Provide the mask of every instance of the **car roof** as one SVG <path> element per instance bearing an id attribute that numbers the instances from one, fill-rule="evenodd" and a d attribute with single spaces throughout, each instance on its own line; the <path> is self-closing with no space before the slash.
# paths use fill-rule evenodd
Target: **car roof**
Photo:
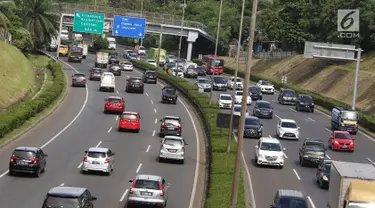
<path id="1" fill-rule="evenodd" d="M 304 140 L 305 145 L 306 144 L 308 143 L 312 143 L 319 144 L 317 143 L 324 145 L 324 142 L 322 140 L 312 139 L 307 138 L 307 139 Z"/>
<path id="2" fill-rule="evenodd" d="M 278 139 L 270 137 L 262 137 L 259 139 L 263 142 L 272 143 L 279 144 L 280 142 Z"/>
<path id="3" fill-rule="evenodd" d="M 305 198 L 302 192 L 297 190 L 284 189 L 280 189 L 278 192 L 280 197 L 288 197 L 301 198 Z"/>
<path id="4" fill-rule="evenodd" d="M 183 140 L 183 138 L 179 136 L 175 136 L 170 135 L 166 136 L 165 135 L 164 139 L 170 139 Z"/>
<path id="5" fill-rule="evenodd" d="M 16 148 L 15 147 L 15 151 L 31 151 L 36 152 L 41 149 L 38 147 L 23 146 L 20 146 Z"/>
<path id="6" fill-rule="evenodd" d="M 245 119 L 250 119 L 259 120 L 259 118 L 254 116 L 246 116 Z"/>
<path id="7" fill-rule="evenodd" d="M 235 104 L 234 107 L 242 107 L 242 105 L 240 104 Z"/>
<path id="8" fill-rule="evenodd" d="M 85 74 L 83 73 L 76 73 L 73 75 L 81 75 L 85 76 Z"/>
<path id="9" fill-rule="evenodd" d="M 292 119 L 280 119 L 281 122 L 296 123 L 296 121 Z"/>
<path id="10" fill-rule="evenodd" d="M 333 134 L 337 133 L 350 134 L 350 133 L 346 131 L 342 131 L 336 130 L 338 131 L 334 131 Z"/>
<path id="11" fill-rule="evenodd" d="M 126 111 L 125 111 L 121 114 L 132 114 L 137 115 L 138 113 L 139 112 Z"/>
<path id="12" fill-rule="evenodd" d="M 261 100 L 257 100 L 256 103 L 266 103 L 270 104 L 270 102 L 269 101 Z"/>
<path id="13" fill-rule="evenodd" d="M 210 80 L 207 78 L 199 77 L 197 80 Z"/>
<path id="14" fill-rule="evenodd" d="M 237 93 L 238 92 L 243 92 L 243 90 L 236 90 L 235 92 Z"/>
<path id="15" fill-rule="evenodd" d="M 88 189 L 79 187 L 65 186 L 56 186 L 58 187 L 51 188 L 48 192 L 47 194 L 49 195 L 56 196 L 75 197 L 79 197 Z"/>
<path id="16" fill-rule="evenodd" d="M 110 96 L 107 98 L 112 99 L 122 99 L 122 97 L 118 96 Z"/>
<path id="17" fill-rule="evenodd" d="M 100 147 L 90 147 L 88 150 L 88 152 L 99 152 L 106 153 L 109 149 L 108 148 Z"/>
<path id="18" fill-rule="evenodd" d="M 227 96 L 231 97 L 231 95 L 229 94 L 221 94 L 218 96 L 222 97 L 220 96 Z"/>
<path id="19" fill-rule="evenodd" d="M 92 70 L 104 70 L 102 68 L 94 67 L 93 66 Z"/>
<path id="20" fill-rule="evenodd" d="M 140 77 L 129 77 L 129 79 L 143 79 Z"/>
<path id="21" fill-rule="evenodd" d="M 287 88 L 281 88 L 280 91 L 295 91 L 293 89 Z"/>
<path id="22" fill-rule="evenodd" d="M 146 180 L 157 181 L 161 181 L 162 179 L 162 177 L 160 176 L 152 175 L 140 174 L 136 176 L 136 180 Z"/>
<path id="23" fill-rule="evenodd" d="M 181 119 L 179 117 L 173 116 L 164 116 L 164 119 Z"/>
<path id="24" fill-rule="evenodd" d="M 151 59 L 149 59 L 145 60 L 149 62 L 150 61 L 155 62 L 155 60 Z"/>

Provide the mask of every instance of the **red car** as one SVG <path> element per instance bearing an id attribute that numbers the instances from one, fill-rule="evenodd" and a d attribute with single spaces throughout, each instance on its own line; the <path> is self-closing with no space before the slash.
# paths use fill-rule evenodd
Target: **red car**
<path id="1" fill-rule="evenodd" d="M 125 109 L 125 103 L 124 99 L 118 96 L 109 96 L 108 99 L 105 99 L 104 112 L 104 113 L 113 112 L 122 113 Z"/>
<path id="2" fill-rule="evenodd" d="M 137 132 L 141 131 L 140 130 L 141 123 L 140 121 L 141 117 L 140 117 L 139 113 L 135 112 L 123 112 L 121 116 L 119 121 L 119 125 L 118 130 L 121 131 L 126 129 L 127 130 L 134 130 Z"/>
<path id="3" fill-rule="evenodd" d="M 355 148 L 354 140 L 355 142 L 355 140 L 349 132 L 345 131 L 334 131 L 332 137 L 331 135 L 328 142 L 328 146 L 333 150 L 345 150 L 353 152 Z"/>

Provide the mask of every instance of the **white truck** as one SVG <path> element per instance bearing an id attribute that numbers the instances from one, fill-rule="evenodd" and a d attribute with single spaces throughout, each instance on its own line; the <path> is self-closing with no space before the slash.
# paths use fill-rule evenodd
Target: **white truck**
<path id="1" fill-rule="evenodd" d="M 100 84 L 99 91 L 110 90 L 108 91 L 114 92 L 115 90 L 115 77 L 113 73 L 109 72 L 103 72 L 102 76 L 101 74 L 101 79 Z"/>
<path id="2" fill-rule="evenodd" d="M 372 164 L 358 163 L 338 161 L 332 161 L 330 176 L 329 187 L 329 194 L 327 206 L 329 208 L 368 208 L 374 206 L 368 206 L 368 202 L 364 201 L 364 199 L 359 200 L 358 196 L 363 195 L 362 191 L 369 190 L 360 184 L 370 181 L 375 181 L 375 168 Z M 371 195 L 375 195 L 373 191 Z"/>
<path id="3" fill-rule="evenodd" d="M 97 52 L 96 55 L 95 67 L 102 68 L 107 68 L 109 60 L 109 54 L 105 52 Z"/>
<path id="4" fill-rule="evenodd" d="M 109 43 L 108 48 L 108 49 L 112 50 L 116 50 L 116 39 L 113 37 L 108 37 L 106 38 Z"/>
<path id="5" fill-rule="evenodd" d="M 86 59 L 86 57 L 88 53 L 88 45 L 84 44 L 79 44 L 78 47 L 82 48 L 82 58 L 85 59 Z"/>

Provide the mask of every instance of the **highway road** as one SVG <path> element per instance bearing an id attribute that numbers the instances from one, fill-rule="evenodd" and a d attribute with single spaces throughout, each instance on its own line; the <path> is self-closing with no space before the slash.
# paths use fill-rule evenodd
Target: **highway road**
<path id="1" fill-rule="evenodd" d="M 286 148 L 285 157 L 285 165 L 283 169 L 265 168 L 258 168 L 253 165 L 255 152 L 255 147 L 257 144 L 258 139 L 245 139 L 243 151 L 246 161 L 250 171 L 253 190 L 257 207 L 262 208 L 270 206 L 277 189 L 290 189 L 301 190 L 307 196 L 311 208 L 325 208 L 328 200 L 328 191 L 319 188 L 315 182 L 316 168 L 301 167 L 298 163 L 298 152 L 304 139 L 308 138 L 324 140 L 328 143 L 328 139 L 331 134 L 330 125 L 330 117 L 320 112 L 311 113 L 305 112 L 296 112 L 293 106 L 283 105 L 277 104 L 277 94 L 273 95 L 264 95 L 262 99 L 270 102 L 274 108 L 274 119 L 261 119 L 261 123 L 264 125 L 263 136 L 267 136 L 276 137 L 276 129 L 277 121 L 281 118 L 290 119 L 294 119 L 301 128 L 299 141 L 295 141 L 281 140 L 282 146 Z M 334 152 L 331 150 L 327 150 L 327 158 L 333 160 L 348 161 L 364 163 L 374 163 L 375 159 L 375 152 L 373 151 L 374 143 L 374 139 L 361 133 L 354 135 L 356 148 L 353 153 L 343 152 Z M 230 89 L 226 92 L 222 92 L 214 91 L 212 100 L 216 100 L 220 93 L 226 93 L 231 94 Z M 248 108 L 252 114 L 252 105 Z M 193 82 L 196 81 L 189 79 Z"/>
<path id="2" fill-rule="evenodd" d="M 98 92 L 99 82 L 95 81 L 88 81 L 87 88 L 73 88 L 69 86 L 69 92 L 65 100 L 55 113 L 42 122 L 34 129 L 4 148 L 0 150 L 0 189 L 2 190 L 0 198 L 0 207 L 15 208 L 27 207 L 34 208 L 41 207 L 44 198 L 49 189 L 55 186 L 76 186 L 87 187 L 98 199 L 95 203 L 95 207 L 107 208 L 124 207 L 126 195 L 130 186 L 128 180 L 133 178 L 138 174 L 152 174 L 164 176 L 166 181 L 170 183 L 168 207 L 190 208 L 197 207 L 192 202 L 193 196 L 203 194 L 196 192 L 205 183 L 198 178 L 205 167 L 199 163 L 204 156 L 200 150 L 204 148 L 202 133 L 198 120 L 190 106 L 181 98 L 177 105 L 160 104 L 161 84 L 146 84 L 144 94 L 129 94 L 124 91 L 126 79 L 131 76 L 140 76 L 141 72 L 123 72 L 122 77 L 116 77 L 116 93 Z M 157 162 L 158 151 L 160 146 L 158 132 L 160 126 L 159 119 L 167 115 L 178 116 L 184 119 L 183 136 L 188 143 L 184 165 Z M 9 159 L 14 148 L 22 145 L 41 146 L 48 155 L 48 159 L 46 171 L 40 178 L 21 176 L 12 177 L 7 174 Z M 93 146 L 108 147 L 116 153 L 115 171 L 109 176 L 93 175 L 82 175 L 79 168 L 85 150 Z M 118 95 L 124 97 L 126 104 L 126 110 L 139 112 L 141 116 L 141 129 L 140 133 L 117 132 L 118 115 L 103 114 L 104 99 L 110 95 Z M 65 70 L 70 85 L 71 80 L 70 76 L 76 71 L 87 73 L 94 62 L 94 57 L 90 54 L 82 64 L 74 63 L 65 64 Z"/>

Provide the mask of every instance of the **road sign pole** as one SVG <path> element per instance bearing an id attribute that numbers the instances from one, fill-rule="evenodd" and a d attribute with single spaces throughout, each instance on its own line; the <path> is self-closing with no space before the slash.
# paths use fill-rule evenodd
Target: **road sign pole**
<path id="1" fill-rule="evenodd" d="M 358 48 L 357 56 L 356 71 L 354 85 L 353 95 L 352 106 L 352 110 L 355 110 L 356 108 L 357 89 L 358 83 L 359 70 L 360 70 L 361 55 L 362 49 L 360 48 Z"/>
<path id="2" fill-rule="evenodd" d="M 59 59 L 59 55 L 61 42 L 61 33 L 63 24 L 63 20 L 64 14 L 61 14 L 60 19 L 59 30 L 57 38 L 57 47 L 56 58 Z"/>
<path id="3" fill-rule="evenodd" d="M 160 25 L 160 29 L 159 44 L 158 48 L 157 63 L 157 68 L 160 67 L 160 55 L 162 43 L 163 33 L 163 25 Z"/>
<path id="4" fill-rule="evenodd" d="M 143 2 L 144 4 L 143 0 L 141 0 L 141 17 L 143 17 Z M 143 46 L 143 38 L 141 38 L 140 41 L 140 46 Z"/>

